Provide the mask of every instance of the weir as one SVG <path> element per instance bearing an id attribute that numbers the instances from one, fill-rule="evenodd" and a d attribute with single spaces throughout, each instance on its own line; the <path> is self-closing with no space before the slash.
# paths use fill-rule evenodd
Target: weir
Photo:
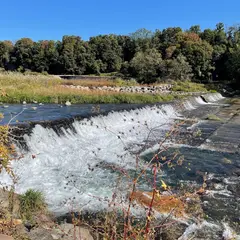
<path id="1" fill-rule="evenodd" d="M 15 132 L 25 143 L 25 148 L 20 144 L 17 150 L 24 155 L 23 159 L 12 163 L 14 171 L 19 180 L 16 186 L 17 193 L 23 193 L 30 188 L 41 190 L 44 194 L 50 210 L 60 216 L 70 211 L 81 209 L 93 212 L 106 209 L 108 205 L 106 199 L 110 199 L 117 188 L 124 199 L 127 195 L 130 183 L 126 177 L 122 177 L 119 183 L 120 172 L 127 170 L 133 173 L 136 165 L 136 154 L 140 155 L 138 165 L 143 167 L 154 152 L 158 143 L 164 139 L 168 131 L 178 122 L 183 121 L 179 128 L 179 135 L 166 141 L 165 145 L 170 147 L 166 156 L 177 148 L 186 158 L 186 167 L 176 167 L 174 172 L 168 169 L 163 169 L 161 176 L 166 182 L 174 188 L 180 182 L 184 185 L 201 185 L 201 175 L 197 172 L 206 172 L 209 189 L 209 197 L 203 197 L 204 209 L 210 216 L 210 222 L 200 226 L 212 231 L 215 235 L 222 228 L 219 224 L 230 210 L 229 221 L 236 221 L 238 217 L 239 205 L 239 174 L 240 167 L 239 156 L 239 131 L 229 136 L 236 141 L 225 150 L 221 149 L 222 139 L 226 139 L 221 132 L 232 129 L 231 121 L 235 121 L 235 130 L 239 123 L 235 118 L 239 116 L 226 116 L 219 121 L 212 121 L 208 118 L 210 113 L 223 116 L 223 110 L 232 108 L 219 93 L 195 97 L 191 97 L 186 100 L 167 104 L 137 105 L 120 106 L 100 106 L 100 112 L 92 112 L 94 105 L 85 106 L 85 112 L 72 108 L 72 115 L 66 115 L 60 119 L 55 118 L 61 115 L 61 111 L 71 113 L 71 108 L 66 107 L 49 109 L 48 121 L 38 121 L 36 113 L 32 111 L 30 115 L 20 116 L 18 128 Z M 146 180 L 142 179 L 139 188 L 148 192 L 152 187 Z M 11 184 L 7 174 L 1 174 L 0 179 L 1 183 L 5 185 Z M 29 117 L 36 120 L 28 124 L 22 124 Z M 150 168 L 146 174 L 152 175 Z M 219 211 L 219 205 L 224 209 Z M 186 229 L 191 233 L 191 228 Z M 197 224 L 191 227 L 197 228 Z M 216 140 L 216 136 L 221 138 Z"/>

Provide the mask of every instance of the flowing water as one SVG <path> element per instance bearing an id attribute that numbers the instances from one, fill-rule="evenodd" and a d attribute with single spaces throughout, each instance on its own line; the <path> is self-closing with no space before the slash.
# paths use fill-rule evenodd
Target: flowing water
<path id="1" fill-rule="evenodd" d="M 116 189 L 120 189 L 123 196 L 127 194 L 129 181 L 126 177 L 122 177 L 119 184 L 119 178 L 124 171 L 134 172 L 136 164 L 136 152 L 141 155 L 138 164 L 140 168 L 146 165 L 149 159 L 154 153 L 154 146 L 163 139 L 176 121 L 191 117 L 192 121 L 181 129 L 185 136 L 190 129 L 202 127 L 203 136 L 199 137 L 195 144 L 190 144 L 190 140 L 186 141 L 184 145 L 174 144 L 174 140 L 169 141 L 165 144 L 172 146 L 164 153 L 164 157 L 170 157 L 172 152 L 178 150 L 185 158 L 183 166 L 177 166 L 173 169 L 165 168 L 160 176 L 172 187 L 182 184 L 188 186 L 202 186 L 202 172 L 207 176 L 208 194 L 202 197 L 202 205 L 207 217 L 206 221 L 200 224 L 190 223 L 180 240 L 188 239 L 194 235 L 196 239 L 217 239 L 221 236 L 233 234 L 228 222 L 240 222 L 240 202 L 239 175 L 240 163 L 239 152 L 231 152 L 213 151 L 203 146 L 208 144 L 207 138 L 215 132 L 219 125 L 217 124 L 206 127 L 206 122 L 192 117 L 199 114 L 200 110 L 207 113 L 220 108 L 224 106 L 221 94 L 210 94 L 203 97 L 192 97 L 180 104 L 165 104 L 148 106 L 138 105 L 127 106 L 115 105 L 99 106 L 103 114 L 90 117 L 95 105 L 72 106 L 71 108 L 52 105 L 45 106 L 42 110 L 40 106 L 35 110 L 30 106 L 11 122 L 17 122 L 52 120 L 59 119 L 61 115 L 65 118 L 82 116 L 82 119 L 76 118 L 66 125 L 61 124 L 58 129 L 40 124 L 34 124 L 30 132 L 23 136 L 28 149 L 18 146 L 18 150 L 25 156 L 19 161 L 13 162 L 12 166 L 18 178 L 16 189 L 17 193 L 23 193 L 30 188 L 36 189 L 43 192 L 50 209 L 57 214 L 61 215 L 72 210 L 84 209 L 94 211 L 105 210 L 108 206 L 108 202 L 103 200 L 111 198 Z M 12 115 L 21 112 L 20 106 L 14 105 L 4 109 L 8 122 Z M 146 191 L 150 190 L 151 186 L 147 180 L 141 179 L 139 188 Z M 0 180 L 3 185 L 8 185 L 12 182 L 5 173 L 0 175 Z M 152 177 L 151 169 L 148 169 L 149 179 Z M 208 234 L 204 238 L 198 237 L 203 233 Z M 237 226 L 235 231 L 239 231 Z"/>

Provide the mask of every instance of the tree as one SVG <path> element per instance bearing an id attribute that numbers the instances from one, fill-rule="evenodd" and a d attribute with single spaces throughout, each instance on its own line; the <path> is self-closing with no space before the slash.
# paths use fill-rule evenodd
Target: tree
<path id="1" fill-rule="evenodd" d="M 134 57 L 136 48 L 136 44 L 134 40 L 130 37 L 128 36 L 120 35 L 118 36 L 117 37 L 118 45 L 119 45 L 122 51 L 122 58 L 123 62 L 127 61 L 129 62 Z"/>
<path id="2" fill-rule="evenodd" d="M 75 74 L 77 67 L 75 56 L 75 46 L 80 39 L 80 37 L 72 36 L 63 36 L 62 43 L 62 48 L 60 54 L 60 61 L 63 66 L 63 72 L 69 74 Z"/>
<path id="3" fill-rule="evenodd" d="M 193 33 L 200 35 L 201 34 L 201 30 L 200 25 L 193 25 L 195 26 L 191 26 L 189 30 L 188 31 L 188 32 Z"/>
<path id="4" fill-rule="evenodd" d="M 164 59 L 166 56 L 166 49 L 172 46 L 177 46 L 178 44 L 178 39 L 179 33 L 182 33 L 182 29 L 179 27 L 175 27 L 173 28 L 168 28 L 163 30 L 162 33 L 158 32 L 156 32 L 157 36 L 155 38 L 157 37 L 159 42 L 157 49 L 160 51 Z"/>
<path id="5" fill-rule="evenodd" d="M 216 45 L 227 44 L 227 36 L 225 32 L 224 25 L 223 23 L 218 23 L 216 26 L 215 32 L 215 36 L 214 43 Z"/>
<path id="6" fill-rule="evenodd" d="M 176 45 L 178 42 L 178 34 L 182 32 L 182 29 L 179 27 L 176 27 L 172 28 L 168 28 L 163 30 L 161 34 L 160 36 L 159 34 L 159 40 L 162 44 L 163 45 L 161 46 L 168 47 L 172 45 Z"/>
<path id="7" fill-rule="evenodd" d="M 143 39 L 151 39 L 153 37 L 154 33 L 151 31 L 144 28 L 140 28 L 142 29 L 139 29 L 133 33 L 131 33 L 129 34 L 130 38 L 134 40 Z"/>
<path id="8" fill-rule="evenodd" d="M 122 51 L 121 47 L 118 43 L 118 40 L 116 35 L 98 35 L 100 36 L 90 38 L 89 43 L 90 46 L 95 59 L 98 60 L 101 72 L 112 72 L 119 71 L 121 67 L 122 61 Z"/>
<path id="9" fill-rule="evenodd" d="M 226 62 L 226 67 L 228 74 L 228 76 L 240 86 L 240 48 L 236 49 L 235 49 L 230 53 L 228 55 L 228 60 Z"/>
<path id="10" fill-rule="evenodd" d="M 155 49 L 150 49 L 144 52 L 137 52 L 135 56 L 132 60 L 130 64 L 133 70 L 133 74 L 137 79 L 140 82 L 146 83 L 150 83 L 155 82 L 160 75 L 160 71 L 162 62 L 162 58 L 160 53 Z"/>
<path id="11" fill-rule="evenodd" d="M 15 69 L 20 69 L 21 71 L 30 70 L 32 69 L 33 65 L 32 66 L 33 60 L 33 51 L 32 53 L 34 42 L 29 38 L 23 38 L 19 40 L 18 40 L 15 45 L 13 51 L 12 57 L 11 60 L 14 65 L 15 65 Z"/>
<path id="12" fill-rule="evenodd" d="M 47 69 L 46 71 L 51 74 L 61 74 L 63 66 L 61 65 L 60 58 L 60 50 L 62 47 L 62 45 L 60 41 L 54 42 L 56 41 L 51 40 L 46 42 L 45 51 L 45 56 L 47 64 Z"/>
<path id="13" fill-rule="evenodd" d="M 200 35 L 201 39 L 206 41 L 212 45 L 214 44 L 215 38 L 215 31 L 210 29 L 205 29 Z"/>
<path id="14" fill-rule="evenodd" d="M 240 45 L 240 26 L 238 25 L 234 25 L 236 26 L 232 26 L 228 28 L 227 33 L 227 38 L 229 46 L 230 47 L 234 48 L 235 47 L 239 47 Z"/>
<path id="15" fill-rule="evenodd" d="M 36 42 L 33 44 L 32 51 L 33 57 L 32 70 L 38 72 L 48 71 L 47 59 L 45 55 L 46 42 L 48 41 L 38 41 L 40 42 Z"/>
<path id="16" fill-rule="evenodd" d="M 9 64 L 10 60 L 11 53 L 13 49 L 13 45 L 12 42 L 8 41 L 1 41 L 0 44 L 0 67 L 6 69 L 8 69 Z"/>
<path id="17" fill-rule="evenodd" d="M 191 78 L 192 74 L 191 75 L 192 69 L 189 63 L 187 62 L 186 57 L 185 57 L 181 54 L 175 58 L 171 60 L 165 60 L 165 62 L 164 67 L 165 65 L 164 74 L 166 78 L 168 78 L 176 80 L 188 80 Z"/>
<path id="18" fill-rule="evenodd" d="M 183 55 L 184 55 L 191 66 L 193 71 L 194 77 L 196 79 L 208 81 L 211 79 L 213 69 L 212 60 L 213 47 L 207 42 L 200 39 L 199 41 L 190 41 L 182 42 L 181 47 L 181 51 Z"/>

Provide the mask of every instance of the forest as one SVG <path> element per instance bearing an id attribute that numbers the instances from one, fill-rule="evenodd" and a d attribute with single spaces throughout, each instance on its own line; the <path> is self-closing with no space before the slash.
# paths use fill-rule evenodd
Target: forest
<path id="1" fill-rule="evenodd" d="M 133 78 L 142 83 L 165 82 L 170 79 L 177 80 L 190 80 L 203 83 L 219 82 L 224 81 L 239 83 L 240 75 L 240 27 L 236 25 L 226 28 L 223 23 L 218 23 L 214 29 L 208 29 L 202 30 L 199 25 L 192 26 L 189 30 L 184 30 L 179 27 L 170 27 L 162 30 L 157 30 L 153 32 L 146 29 L 140 29 L 133 33 L 126 35 L 117 35 L 113 34 L 96 36 L 92 37 L 87 41 L 82 40 L 80 36 L 63 36 L 62 41 L 47 40 L 35 41 L 29 38 L 23 38 L 15 42 L 7 40 L 0 42 L 0 71 L 37 72 L 46 74 L 63 75 L 86 75 L 115 74 L 127 79 Z"/>

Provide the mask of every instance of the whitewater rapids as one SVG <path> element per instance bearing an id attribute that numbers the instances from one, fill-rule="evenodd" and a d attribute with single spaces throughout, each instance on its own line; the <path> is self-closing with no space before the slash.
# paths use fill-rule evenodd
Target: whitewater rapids
<path id="1" fill-rule="evenodd" d="M 152 106 L 148 106 L 130 111 L 112 112 L 105 116 L 96 116 L 88 119 L 80 120 L 76 120 L 72 123 L 74 131 L 70 127 L 62 128 L 63 134 L 59 135 L 52 128 L 45 128 L 40 125 L 36 125 L 33 129 L 31 135 L 25 135 L 24 139 L 28 147 L 28 151 L 18 148 L 19 153 L 25 155 L 21 160 L 12 162 L 12 167 L 18 179 L 16 186 L 16 192 L 22 194 L 31 188 L 43 192 L 50 210 L 58 214 L 63 214 L 73 210 L 85 209 L 90 210 L 101 210 L 107 207 L 107 202 L 99 199 L 110 199 L 116 187 L 120 187 L 123 193 L 127 191 L 128 185 L 127 179 L 123 179 L 121 186 L 117 186 L 119 174 L 112 169 L 106 166 L 112 165 L 120 169 L 134 169 L 136 164 L 134 152 L 139 151 L 146 143 L 146 139 L 156 143 L 160 141 L 171 127 L 176 119 L 180 116 L 180 110 L 187 110 L 196 109 L 199 105 L 208 104 L 199 97 L 193 97 L 189 100 L 184 102 L 181 109 L 177 104 L 169 104 Z M 5 172 L 0 175 L 0 181 L 3 186 L 11 184 L 11 180 Z M 210 101 L 218 101 L 223 97 L 219 94 L 211 94 Z M 149 134 L 152 129 L 155 131 Z M 140 165 L 145 163 L 140 161 Z"/>

